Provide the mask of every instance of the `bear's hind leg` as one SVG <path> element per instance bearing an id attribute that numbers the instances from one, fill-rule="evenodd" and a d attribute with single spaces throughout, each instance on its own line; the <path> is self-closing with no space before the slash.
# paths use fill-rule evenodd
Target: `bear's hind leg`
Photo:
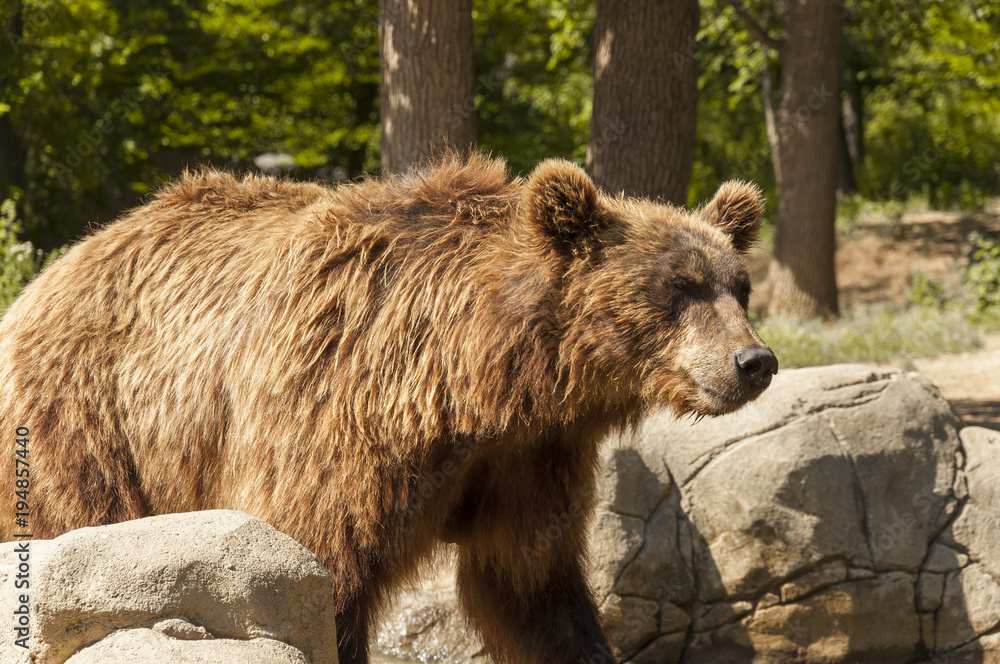
<path id="1" fill-rule="evenodd" d="M 32 468 L 32 499 L 31 529 L 35 538 L 52 538 L 77 528 L 111 524 L 149 516 L 150 511 L 141 490 L 133 458 L 124 445 L 101 445 L 87 438 L 88 434 L 80 429 L 66 435 L 50 434 L 44 427 L 32 427 L 40 434 L 33 441 L 32 455 L 37 459 Z M 92 451 L 103 447 L 104 451 L 99 456 Z"/>
<path id="2" fill-rule="evenodd" d="M 458 581 L 460 596 L 466 612 L 476 625 L 494 660 L 519 664 L 611 664 L 612 659 L 598 621 L 598 615 L 578 562 L 571 565 L 552 569 L 546 579 L 532 588 L 514 588 L 509 574 L 493 565 L 463 555 L 459 566 Z"/>

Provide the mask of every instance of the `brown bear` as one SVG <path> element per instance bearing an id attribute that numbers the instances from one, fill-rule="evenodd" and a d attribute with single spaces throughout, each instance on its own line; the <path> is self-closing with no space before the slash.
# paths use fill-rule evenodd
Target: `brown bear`
<path id="1" fill-rule="evenodd" d="M 527 663 L 606 661 L 606 645 L 582 571 L 583 540 L 592 506 L 599 442 L 611 428 L 627 426 L 651 408 L 669 405 L 679 414 L 718 415 L 738 408 L 764 391 L 778 364 L 745 315 L 751 285 L 740 255 L 754 242 L 762 213 L 761 193 L 748 183 L 728 182 L 697 212 L 600 192 L 581 168 L 562 160 L 543 161 L 526 179 L 511 179 L 503 162 L 477 156 L 448 158 L 405 175 L 333 187 L 205 171 L 185 176 L 144 205 L 76 245 L 29 286 L 0 322 L 0 428 L 13 448 L 15 435 L 28 434 L 30 527 L 35 537 L 52 537 L 71 529 L 166 513 L 217 508 L 239 509 L 262 518 L 308 547 L 326 563 L 335 584 L 342 664 L 366 661 L 369 630 L 386 595 L 443 541 L 458 543 L 460 598 L 497 661 Z M 14 537 L 14 474 L 0 473 L 5 505 L 0 537 Z M 551 526 L 553 515 L 568 515 L 550 547 L 535 547 L 535 532 Z"/>

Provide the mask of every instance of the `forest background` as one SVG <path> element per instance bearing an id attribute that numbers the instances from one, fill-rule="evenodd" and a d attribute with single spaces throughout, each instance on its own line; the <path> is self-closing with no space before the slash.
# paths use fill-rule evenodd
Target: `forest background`
<path id="1" fill-rule="evenodd" d="M 585 164 L 602 186 L 694 206 L 710 198 L 718 184 L 733 177 L 758 182 L 770 201 L 764 238 L 773 249 L 770 276 L 779 286 L 783 267 L 793 275 L 830 264 L 801 298 L 757 306 L 759 313 L 831 318 L 840 313 L 833 275 L 833 241 L 812 253 L 799 243 L 856 227 L 867 214 L 895 219 L 914 209 L 971 211 L 989 208 L 1000 189 L 1000 7 L 995 0 L 819 0 L 807 3 L 780 0 L 635 2 L 568 0 L 382 0 L 238 0 L 1 0 L 0 22 L 0 310 L 59 248 L 143 201 L 158 185 L 198 162 L 336 183 L 406 167 L 423 154 L 390 152 L 390 84 L 436 97 L 457 74 L 420 60 L 421 39 L 406 41 L 406 29 L 420 37 L 440 28 L 437 43 L 448 45 L 465 93 L 443 113 L 431 109 L 413 121 L 439 127 L 436 136 L 506 158 L 514 174 L 526 174 L 543 158 L 560 156 Z M 1000 308 L 1000 244 L 988 233 L 968 239 L 959 293 L 916 271 L 910 302 L 941 309 L 946 300 L 962 299 L 963 318 L 987 326 Z M 793 178 L 810 180 L 813 166 L 830 175 L 830 192 L 797 191 Z M 385 68 L 388 47 L 406 62 L 422 63 L 406 78 Z M 834 116 L 816 149 L 807 143 L 820 116 Z"/>

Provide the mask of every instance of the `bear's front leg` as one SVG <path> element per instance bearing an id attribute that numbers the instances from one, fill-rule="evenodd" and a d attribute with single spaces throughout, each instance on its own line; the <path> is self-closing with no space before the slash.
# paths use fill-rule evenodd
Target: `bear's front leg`
<path id="1" fill-rule="evenodd" d="M 369 660 L 368 652 L 369 646 L 369 618 L 366 613 L 362 613 L 357 605 L 353 604 L 343 608 L 336 616 L 336 622 L 338 641 L 338 664 L 368 664 Z"/>
<path id="2" fill-rule="evenodd" d="M 599 624 L 598 614 L 582 572 L 578 555 L 567 564 L 549 567 L 546 574 L 535 575 L 530 583 L 516 571 L 502 568 L 493 560 L 482 560 L 464 551 L 459 562 L 458 584 L 461 601 L 468 615 L 477 627 L 488 650 L 496 661 L 514 664 L 612 664 L 613 660 Z"/>

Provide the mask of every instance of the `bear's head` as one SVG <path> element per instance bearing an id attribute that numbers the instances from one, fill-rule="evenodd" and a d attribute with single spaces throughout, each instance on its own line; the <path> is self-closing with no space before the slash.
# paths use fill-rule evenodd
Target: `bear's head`
<path id="1" fill-rule="evenodd" d="M 559 358 L 570 390 L 584 383 L 602 391 L 603 399 L 627 404 L 639 399 L 644 406 L 671 405 L 678 414 L 719 415 L 735 410 L 763 393 L 779 366 L 774 355 L 754 329 L 746 315 L 751 286 L 743 255 L 756 239 L 764 207 L 762 195 L 756 186 L 735 180 L 722 185 L 711 201 L 693 212 L 643 199 L 609 196 L 600 191 L 581 168 L 564 160 L 547 160 L 529 175 L 521 206 L 530 229 L 546 238 L 562 269 Z"/>

